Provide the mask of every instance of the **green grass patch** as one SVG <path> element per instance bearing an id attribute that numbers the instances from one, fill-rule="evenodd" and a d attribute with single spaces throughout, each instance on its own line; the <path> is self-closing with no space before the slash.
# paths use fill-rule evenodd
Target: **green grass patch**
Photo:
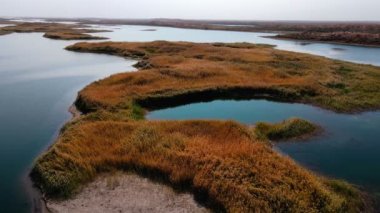
<path id="1" fill-rule="evenodd" d="M 365 205 L 369 202 L 364 200 L 362 192 L 361 192 L 356 188 L 352 185 L 342 180 L 330 179 L 332 180 L 327 180 L 326 183 L 329 188 L 340 196 L 340 198 L 344 198 L 346 200 L 343 204 L 341 209 L 345 212 L 362 212 L 369 208 L 365 206 Z"/>
<path id="2" fill-rule="evenodd" d="M 352 72 L 353 71 L 355 71 L 351 68 L 346 66 L 341 65 L 343 66 L 340 66 L 337 70 L 338 73 L 342 75 L 348 74 Z"/>
<path id="3" fill-rule="evenodd" d="M 256 124 L 255 129 L 255 133 L 258 138 L 263 139 L 276 140 L 274 141 L 282 140 L 286 140 L 294 138 L 302 137 L 314 133 L 318 128 L 317 126 L 308 121 L 302 119 L 296 118 L 290 118 L 292 119 L 285 120 L 279 123 L 273 124 L 265 122 L 260 122 Z"/>

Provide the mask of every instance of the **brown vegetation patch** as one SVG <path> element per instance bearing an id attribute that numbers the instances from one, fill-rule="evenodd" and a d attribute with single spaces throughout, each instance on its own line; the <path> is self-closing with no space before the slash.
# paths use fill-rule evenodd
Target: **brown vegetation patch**
<path id="1" fill-rule="evenodd" d="M 287 101 L 305 102 L 336 111 L 345 112 L 361 111 L 380 107 L 380 68 L 372 66 L 361 65 L 304 54 L 276 50 L 267 46 L 242 43 L 238 44 L 199 44 L 183 42 L 170 42 L 158 41 L 147 43 L 119 43 L 115 42 L 93 43 L 80 43 L 67 47 L 68 50 L 87 52 L 103 53 L 135 58 L 143 61 L 137 65 L 144 68 L 140 72 L 118 74 L 106 79 L 90 85 L 80 92 L 79 99 L 83 99 L 90 108 L 105 107 L 114 107 L 128 101 L 159 98 L 190 94 L 201 93 L 212 90 L 220 91 L 218 96 L 227 98 L 233 96 L 235 88 L 243 88 L 250 93 L 243 94 L 247 99 L 265 95 L 272 98 Z M 133 81 L 127 82 L 122 79 L 139 79 L 140 84 Z M 271 91 L 267 94 L 261 94 L 262 91 Z M 344 87 L 332 85 L 340 85 L 344 82 Z"/>

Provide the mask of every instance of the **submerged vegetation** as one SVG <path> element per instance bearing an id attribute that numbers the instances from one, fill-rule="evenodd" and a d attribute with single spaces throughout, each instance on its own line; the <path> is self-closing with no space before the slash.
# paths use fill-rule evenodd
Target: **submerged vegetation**
<path id="1" fill-rule="evenodd" d="M 243 43 L 235 44 L 202 44 L 158 41 L 147 43 L 79 43 L 67 48 L 74 51 L 112 54 L 141 60 L 135 65 L 141 70 L 133 73 L 121 73 L 93 83 L 80 92 L 75 105 L 86 114 L 66 125 L 56 143 L 37 160 L 31 174 L 34 181 L 49 198 L 69 197 L 98 174 L 115 170 L 132 171 L 164 182 L 178 189 L 192 191 L 198 199 L 215 211 L 240 212 L 260 211 L 267 212 L 358 212 L 366 210 L 365 202 L 359 191 L 347 183 L 322 178 L 302 168 L 290 159 L 275 152 L 267 142 L 248 127 L 231 121 L 144 121 L 144 111 L 182 103 L 221 98 L 267 98 L 285 101 L 305 102 L 342 112 L 352 112 L 380 107 L 380 69 L 376 67 L 331 60 L 321 57 L 276 50 L 268 46 Z M 288 138 L 311 132 L 314 126 L 305 121 L 295 119 L 276 125 L 258 124 L 261 135 L 266 138 Z"/>
<path id="2" fill-rule="evenodd" d="M 303 138 L 309 136 L 317 131 L 318 127 L 310 122 L 309 121 L 297 118 L 292 118 L 282 122 L 274 124 L 264 122 L 260 122 L 255 125 L 255 133 L 258 138 L 263 139 L 267 139 L 277 141 L 281 140 L 285 140 L 297 138 Z"/>

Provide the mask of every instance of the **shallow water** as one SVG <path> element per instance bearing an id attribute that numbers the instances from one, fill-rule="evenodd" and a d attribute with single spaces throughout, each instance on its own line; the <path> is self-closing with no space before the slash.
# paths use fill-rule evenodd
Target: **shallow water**
<path id="1" fill-rule="evenodd" d="M 191 104 L 177 107 L 154 111 L 148 114 L 147 118 L 152 120 L 163 119 L 177 120 L 200 119 L 216 119 L 233 120 L 248 124 L 254 124 L 259 121 L 278 122 L 291 117 L 300 117 L 311 121 L 323 127 L 324 131 L 321 135 L 310 139 L 305 142 L 297 142 L 291 141 L 284 143 L 279 143 L 275 145 L 284 153 L 290 156 L 301 164 L 313 170 L 328 176 L 336 178 L 341 178 L 364 187 L 368 190 L 376 194 L 380 195 L 380 130 L 380 112 L 371 112 L 353 115 L 343 114 L 339 114 L 308 105 L 300 104 L 278 103 L 265 100 L 252 100 L 244 101 L 224 100 L 222 101 L 216 101 Z"/>
<path id="2" fill-rule="evenodd" d="M 50 144 L 56 135 L 57 131 L 70 117 L 67 109 L 74 101 L 79 90 L 91 82 L 117 72 L 135 70 L 131 67 L 132 61 L 128 61 L 121 58 L 104 55 L 82 54 L 66 51 L 62 48 L 74 42 L 58 41 L 42 38 L 42 34 L 38 33 L 30 34 L 13 34 L 0 37 L 0 150 L 0 196 L 0 212 L 29 212 L 30 204 L 24 192 L 22 180 L 38 154 Z"/>

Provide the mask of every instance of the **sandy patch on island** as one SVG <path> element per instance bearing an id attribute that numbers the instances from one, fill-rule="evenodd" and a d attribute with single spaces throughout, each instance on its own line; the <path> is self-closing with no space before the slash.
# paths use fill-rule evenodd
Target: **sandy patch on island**
<path id="1" fill-rule="evenodd" d="M 150 181 L 149 179 L 140 177 L 136 175 L 122 173 L 124 174 L 109 175 L 101 176 L 94 181 L 83 188 L 81 192 L 71 199 L 63 201 L 47 201 L 47 207 L 51 212 L 68 213 L 76 212 L 87 213 L 139 212 L 184 212 L 208 212 L 208 210 L 196 203 L 192 195 L 188 193 L 177 193 L 167 186 Z"/>

